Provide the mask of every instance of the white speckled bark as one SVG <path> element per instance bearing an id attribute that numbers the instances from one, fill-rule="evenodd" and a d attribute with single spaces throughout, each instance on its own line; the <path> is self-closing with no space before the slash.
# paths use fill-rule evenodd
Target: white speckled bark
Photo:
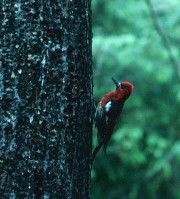
<path id="1" fill-rule="evenodd" d="M 90 168 L 91 141 L 92 131 L 92 89 L 91 20 L 91 9 L 90 0 L 82 0 L 78 1 L 74 0 L 67 1 L 63 0 L 1 0 L 0 5 L 0 117 L 0 197 L 5 198 L 16 199 L 25 198 L 29 199 L 36 198 L 48 199 L 49 198 L 74 199 L 89 198 Z"/>

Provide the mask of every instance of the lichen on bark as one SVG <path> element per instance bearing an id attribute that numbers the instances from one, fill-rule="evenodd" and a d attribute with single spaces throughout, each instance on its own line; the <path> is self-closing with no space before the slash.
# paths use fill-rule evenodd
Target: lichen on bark
<path id="1" fill-rule="evenodd" d="M 15 0 L 11 1 L 7 1 L 0 2 L 0 21 L 1 25 L 0 40 L 0 152 L 0 194 L 5 198 L 85 198 L 89 198 L 90 170 L 91 139 L 92 135 L 92 87 L 91 22 L 91 4 L 89 0 L 77 1 L 74 0 L 68 1 Z"/>

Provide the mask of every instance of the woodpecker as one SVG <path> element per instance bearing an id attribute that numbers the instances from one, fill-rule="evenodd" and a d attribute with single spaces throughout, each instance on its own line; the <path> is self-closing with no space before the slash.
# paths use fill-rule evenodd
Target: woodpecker
<path id="1" fill-rule="evenodd" d="M 95 118 L 95 128 L 96 126 L 98 133 L 97 131 L 98 144 L 94 150 L 92 156 L 92 161 L 93 163 L 95 157 L 103 145 L 104 152 L 105 151 L 106 153 L 106 149 L 109 141 L 112 135 L 113 131 L 123 107 L 126 100 L 128 99 L 132 92 L 133 86 L 130 82 L 123 82 L 119 83 L 117 80 L 112 77 L 112 81 L 115 83 L 116 87 L 115 91 L 109 93 L 104 95 L 101 99 L 96 109 Z"/>

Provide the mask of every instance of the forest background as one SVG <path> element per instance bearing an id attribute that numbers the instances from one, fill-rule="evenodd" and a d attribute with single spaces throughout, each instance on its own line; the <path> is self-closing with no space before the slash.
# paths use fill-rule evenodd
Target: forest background
<path id="1" fill-rule="evenodd" d="M 134 87 L 133 94 L 126 103 L 117 126 L 107 150 L 107 156 L 101 151 L 98 155 L 93 166 L 91 194 L 92 199 L 174 199 L 180 199 L 180 90 L 180 11 L 180 0 L 152 0 L 152 3 L 148 0 L 113 0 L 109 1 L 103 0 L 92 0 L 93 18 L 93 56 L 94 78 L 94 95 L 96 103 L 100 100 L 101 96 L 115 88 L 110 76 L 112 76 L 121 81 L 129 81 L 133 83 Z M 95 147 L 96 137 L 96 130 L 94 130 L 93 142 Z"/>

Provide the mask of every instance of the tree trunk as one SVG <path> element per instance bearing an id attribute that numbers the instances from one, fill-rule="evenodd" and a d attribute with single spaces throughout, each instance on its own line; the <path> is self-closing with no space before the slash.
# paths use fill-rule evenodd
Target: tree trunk
<path id="1" fill-rule="evenodd" d="M 0 4 L 0 22 L 1 26 L 0 35 L 0 74 L 0 194 L 1 198 L 21 199 L 22 198 L 33 199 L 31 198 L 53 199 L 57 198 L 64 199 L 82 199 L 89 198 L 91 145 L 92 135 L 92 87 L 91 22 L 91 9 L 90 0 L 75 1 L 55 0 L 48 0 L 44 1 L 38 0 L 3 0 Z"/>

